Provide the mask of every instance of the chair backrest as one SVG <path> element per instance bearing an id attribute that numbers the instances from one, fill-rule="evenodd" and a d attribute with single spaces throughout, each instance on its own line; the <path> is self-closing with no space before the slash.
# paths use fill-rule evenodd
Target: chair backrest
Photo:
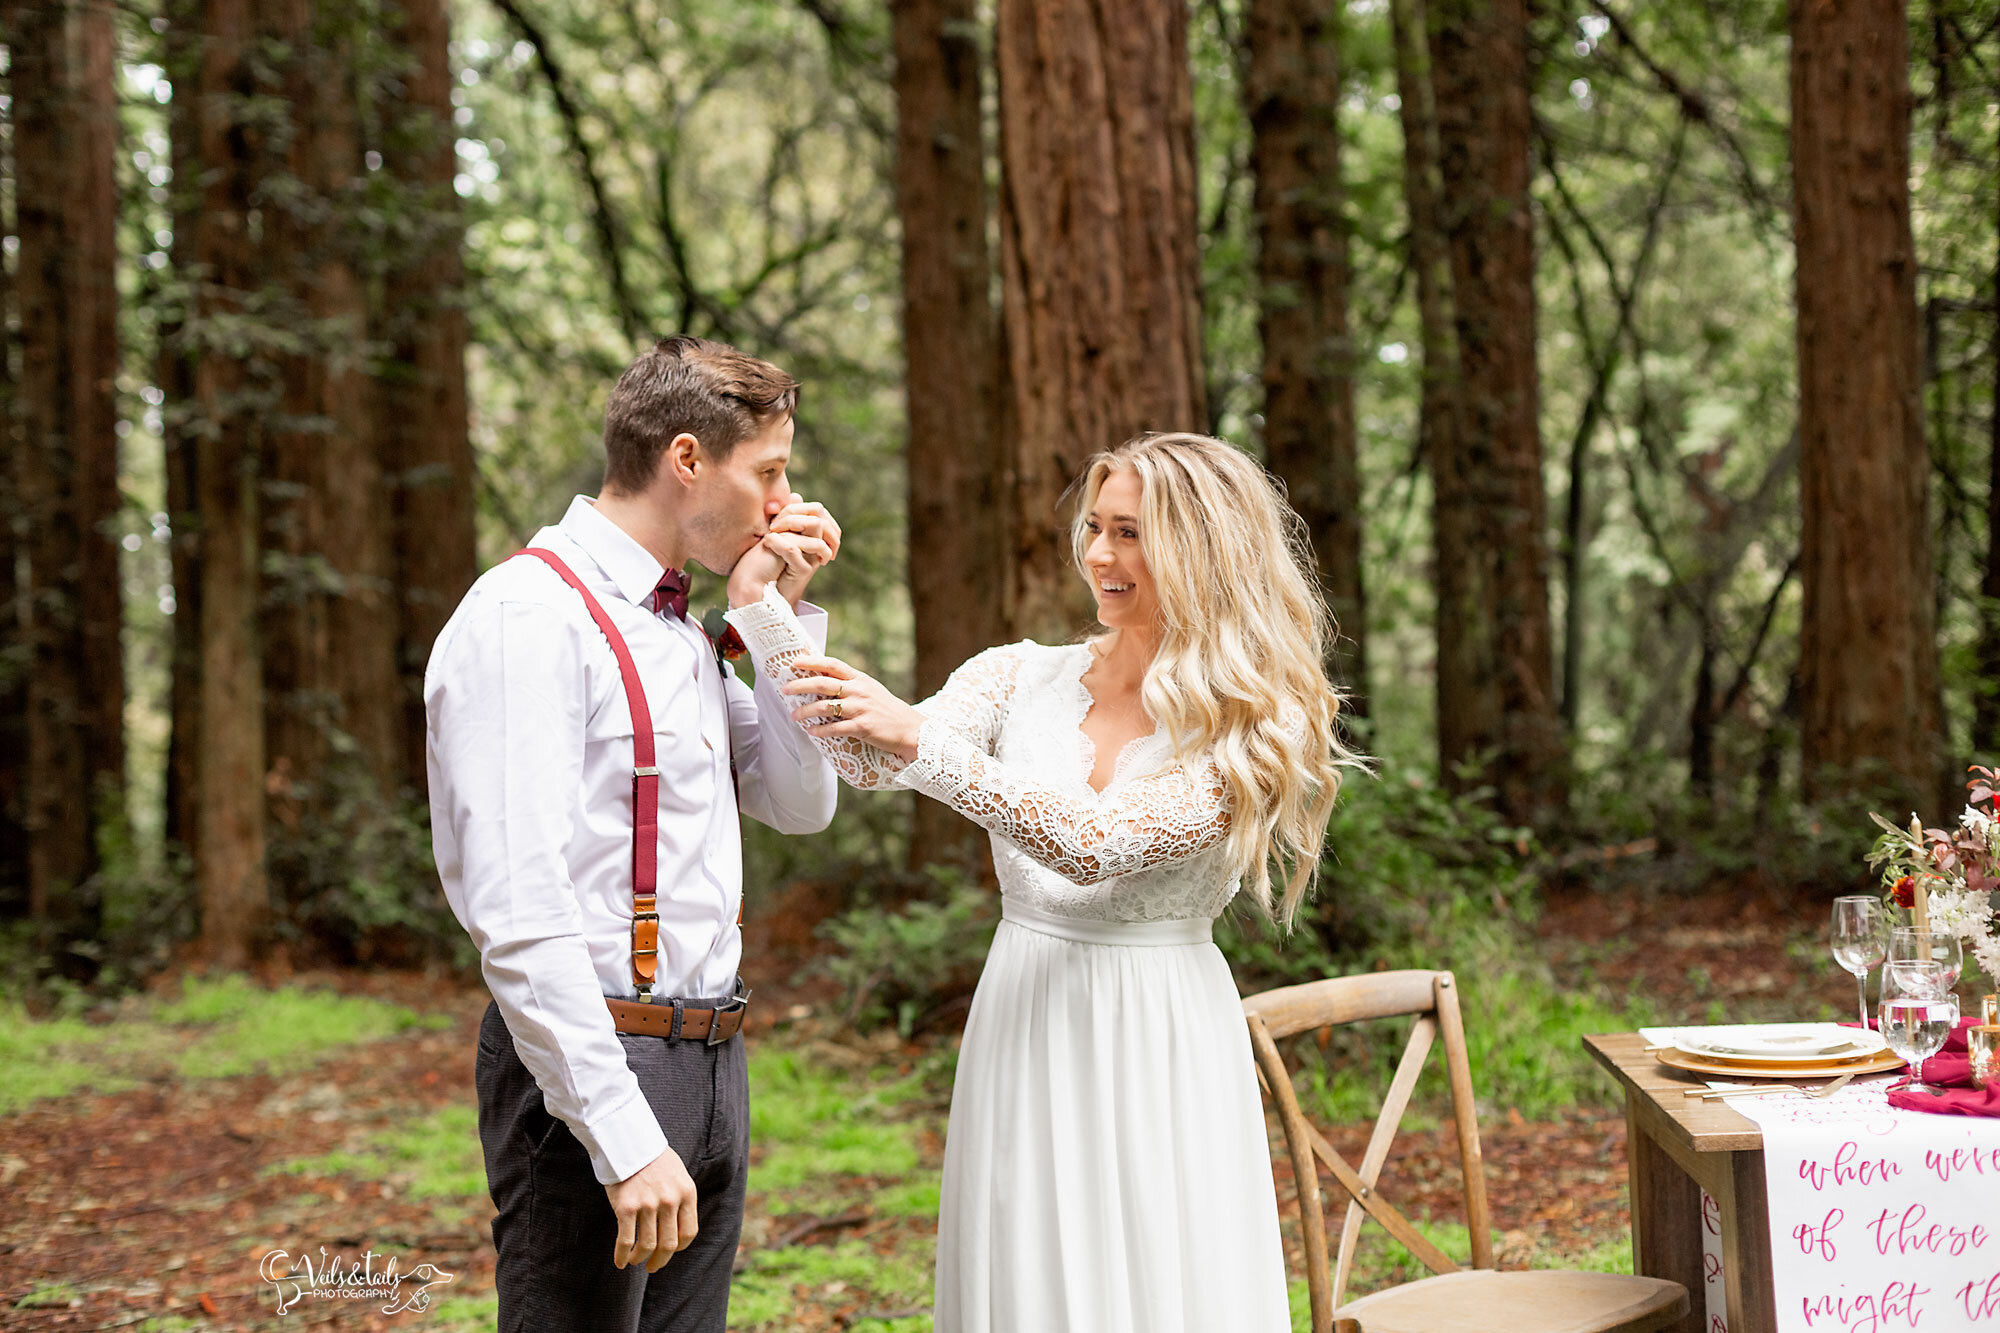
<path id="1" fill-rule="evenodd" d="M 1400 1121 L 1433 1044 L 1442 1040 L 1465 1185 L 1465 1199 L 1474 1268 L 1494 1267 L 1491 1231 L 1471 1079 L 1455 979 L 1449 971 L 1404 970 L 1330 979 L 1268 991 L 1244 999 L 1243 1004 L 1260 1075 L 1281 1115 L 1293 1164 L 1300 1209 L 1314 1332 L 1330 1333 L 1349 1278 L 1362 1218 L 1372 1217 L 1434 1273 L 1455 1272 L 1459 1268 L 1380 1195 L 1376 1186 Z M 1287 1037 L 1340 1024 L 1402 1016 L 1414 1017 L 1409 1037 L 1359 1167 L 1349 1164 L 1303 1115 L 1291 1077 L 1276 1043 Z M 1322 1164 L 1349 1198 L 1331 1284 L 1319 1171 Z"/>

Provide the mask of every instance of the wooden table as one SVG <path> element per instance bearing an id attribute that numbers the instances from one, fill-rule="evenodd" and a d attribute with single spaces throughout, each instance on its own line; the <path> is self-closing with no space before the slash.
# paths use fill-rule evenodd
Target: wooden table
<path id="1" fill-rule="evenodd" d="M 1635 1272 L 1680 1282 L 1690 1293 L 1690 1312 L 1682 1322 L 1668 1327 L 1679 1333 L 1706 1333 L 1702 1190 L 1718 1204 L 1721 1246 L 1727 1277 L 1727 1316 L 1730 1333 L 1771 1333 L 1776 1325 L 1764 1159 L 1760 1127 L 1722 1102 L 1686 1098 L 1685 1089 L 1706 1085 L 1698 1076 L 1665 1069 L 1644 1052 L 1645 1040 L 1635 1032 L 1585 1036 L 1585 1048 L 1623 1086 L 1628 1133 L 1627 1148 Z"/>

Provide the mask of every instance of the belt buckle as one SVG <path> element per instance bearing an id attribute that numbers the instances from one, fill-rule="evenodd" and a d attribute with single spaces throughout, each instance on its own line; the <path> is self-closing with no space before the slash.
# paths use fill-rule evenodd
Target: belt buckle
<path id="1" fill-rule="evenodd" d="M 747 1006 L 748 993 L 733 996 L 725 1003 L 717 1006 L 712 1013 L 710 1031 L 705 1040 L 705 1045 L 713 1047 L 725 1043 L 729 1038 L 720 1036 L 723 1016 L 728 1013 L 743 1011 Z"/>

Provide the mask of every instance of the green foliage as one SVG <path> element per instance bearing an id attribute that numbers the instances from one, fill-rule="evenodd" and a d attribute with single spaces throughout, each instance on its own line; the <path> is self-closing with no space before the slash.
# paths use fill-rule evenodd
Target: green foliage
<path id="1" fill-rule="evenodd" d="M 112 1079 L 108 1087 L 101 1067 L 65 1053 L 94 1044 L 98 1034 L 88 1025 L 72 1019 L 34 1021 L 16 1004 L 0 1005 L 0 1067 L 7 1070 L 7 1078 L 0 1082 L 0 1115 L 8 1114 L 42 1098 L 62 1096 L 78 1088 L 90 1087 L 101 1090 L 130 1086 L 129 1079 Z"/>
<path id="2" fill-rule="evenodd" d="M 817 932 L 840 950 L 814 965 L 846 989 L 849 1020 L 865 1030 L 892 1019 L 900 1036 L 907 1038 L 950 1001 L 968 994 L 990 949 L 998 919 L 997 902 L 993 891 L 966 882 L 958 873 L 934 866 L 930 873 L 943 890 L 942 899 L 917 899 L 891 911 L 865 904 L 824 922 Z"/>
<path id="3" fill-rule="evenodd" d="M 439 1300 L 431 1312 L 429 1328 L 435 1333 L 491 1333 L 498 1325 L 497 1293 L 488 1293 L 482 1296 L 452 1296 Z"/>
<path id="4" fill-rule="evenodd" d="M 1382 776 L 1350 778 L 1330 824 L 1317 890 L 1302 907 L 1289 934 L 1253 918 L 1246 904 L 1220 921 L 1217 939 L 1246 993 L 1275 985 L 1360 971 L 1400 967 L 1475 968 L 1513 948 L 1532 909 L 1531 836 L 1494 815 L 1484 790 L 1455 796 L 1404 765 L 1385 764 Z"/>
<path id="5" fill-rule="evenodd" d="M 398 1033 L 414 1026 L 449 1026 L 450 1020 L 442 1015 L 423 1016 L 379 1000 L 284 988 L 268 991 L 256 988 L 240 975 L 231 974 L 215 982 L 189 977 L 181 1001 L 161 1006 L 157 1016 L 165 1022 L 215 1025 L 179 1055 L 178 1070 L 185 1077 L 225 1077 L 262 1069 L 275 1073 L 305 1068 L 333 1049 Z"/>
<path id="6" fill-rule="evenodd" d="M 747 1333 L 780 1333 L 793 1327 L 790 1318 L 795 1307 L 794 1289 L 858 1288 L 869 1293 L 876 1303 L 890 1308 L 929 1304 L 932 1280 L 931 1245 L 912 1244 L 889 1256 L 878 1255 L 862 1241 L 847 1241 L 833 1247 L 799 1246 L 753 1252 L 747 1268 L 736 1278 L 731 1291 L 731 1327 Z M 928 1317 L 921 1320 L 867 1321 L 854 1327 L 908 1333 L 930 1328 Z"/>
<path id="7" fill-rule="evenodd" d="M 81 1300 L 81 1294 L 74 1284 L 66 1281 L 42 1281 L 14 1304 L 16 1309 L 36 1309 L 66 1307 Z"/>
<path id="8" fill-rule="evenodd" d="M 1331 823 L 1319 891 L 1303 908 L 1289 936 L 1250 924 L 1241 910 L 1227 918 L 1217 935 L 1245 993 L 1319 978 L 1398 968 L 1450 969 L 1458 979 L 1473 1078 L 1482 1108 L 1512 1107 L 1526 1117 L 1547 1118 L 1576 1105 L 1598 1104 L 1610 1095 L 1580 1046 L 1582 1034 L 1635 1027 L 1647 1017 L 1643 1006 L 1600 994 L 1587 976 L 1555 977 L 1537 955 L 1528 933 L 1533 907 L 1534 844 L 1527 831 L 1508 826 L 1490 810 L 1484 791 L 1455 796 L 1420 778 L 1395 776 L 1393 768 L 1380 779 L 1352 781 Z M 1336 1030 L 1324 1052 L 1299 1042 L 1301 1099 L 1311 1112 L 1331 1122 L 1373 1118 L 1407 1036 L 1408 1019 Z M 1418 1109 L 1438 1114 L 1447 1093 L 1436 1052 L 1419 1087 Z"/>
<path id="9" fill-rule="evenodd" d="M 0 1114 L 10 1113 L 39 1099 L 77 1091 L 110 1092 L 133 1086 L 136 1074 L 190 1078 L 228 1077 L 256 1071 L 289 1072 L 309 1067 L 334 1050 L 419 1027 L 450 1026 L 444 1015 L 422 1015 L 378 1000 L 290 988 L 263 990 L 235 973 L 215 980 L 188 977 L 177 1001 L 127 999 L 110 1022 L 90 1023 L 69 1015 L 35 1020 L 17 1003 L 0 1003 L 0 1064 L 9 1074 L 0 1087 Z"/>
<path id="10" fill-rule="evenodd" d="M 396 1183 L 403 1194 L 410 1198 L 477 1199 L 486 1193 L 487 1185 L 474 1108 L 455 1105 L 438 1109 L 419 1120 L 373 1138 L 367 1148 L 358 1152 L 337 1152 L 282 1162 L 267 1169 L 270 1173 L 317 1177 L 344 1176 L 365 1180 L 388 1180 Z"/>
<path id="11" fill-rule="evenodd" d="M 918 1162 L 910 1125 L 894 1120 L 887 1112 L 922 1091 L 915 1077 L 897 1082 L 869 1083 L 816 1064 L 799 1051 L 758 1048 L 751 1055 L 751 1141 L 765 1150 L 751 1171 L 752 1190 L 794 1189 L 822 1177 L 894 1177 L 911 1172 Z"/>

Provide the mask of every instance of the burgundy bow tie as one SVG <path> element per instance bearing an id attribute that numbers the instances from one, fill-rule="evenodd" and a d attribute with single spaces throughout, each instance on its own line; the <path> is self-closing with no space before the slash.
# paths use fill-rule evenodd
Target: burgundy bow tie
<path id="1" fill-rule="evenodd" d="M 652 609 L 657 613 L 670 610 L 678 617 L 685 619 L 690 582 L 686 573 L 680 570 L 669 568 L 664 573 L 651 598 Z"/>

